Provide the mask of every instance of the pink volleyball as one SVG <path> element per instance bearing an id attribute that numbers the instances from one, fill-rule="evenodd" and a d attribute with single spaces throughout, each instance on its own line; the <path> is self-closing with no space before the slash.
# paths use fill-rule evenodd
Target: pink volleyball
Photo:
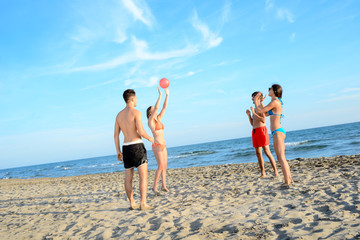
<path id="1" fill-rule="evenodd" d="M 170 82 L 169 81 L 167 78 L 163 78 L 161 79 L 159 85 L 160 83 L 161 88 L 165 88 L 164 89 L 169 87 Z"/>

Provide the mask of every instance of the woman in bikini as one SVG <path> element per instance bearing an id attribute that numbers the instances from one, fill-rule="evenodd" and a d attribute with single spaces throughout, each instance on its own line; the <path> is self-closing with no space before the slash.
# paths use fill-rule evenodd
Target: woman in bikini
<path id="1" fill-rule="evenodd" d="M 260 114 L 264 113 L 268 116 L 270 116 L 270 125 L 272 133 L 273 139 L 273 143 L 276 155 L 279 162 L 281 166 L 284 177 L 285 182 L 282 186 L 287 187 L 292 183 L 291 173 L 290 172 L 290 168 L 287 161 L 285 157 L 285 145 L 284 141 L 286 136 L 286 132 L 281 126 L 281 121 L 283 107 L 283 103 L 281 98 L 282 96 L 282 87 L 277 84 L 273 84 L 269 89 L 269 95 L 271 98 L 271 102 L 265 107 L 262 102 L 266 98 L 261 98 L 259 93 L 255 98 L 255 104 L 256 112 Z M 253 108 L 252 109 L 253 114 L 256 114 Z"/>
<path id="2" fill-rule="evenodd" d="M 165 143 L 164 134 L 163 132 L 164 126 L 161 122 L 161 120 L 166 110 L 168 104 L 169 90 L 167 87 L 165 90 L 166 96 L 163 107 L 159 115 L 158 111 L 162 94 L 160 89 L 158 86 L 159 96 L 155 106 L 150 106 L 147 110 L 148 125 L 151 130 L 153 134 L 154 140 L 152 147 L 153 152 L 157 162 L 158 166 L 155 176 L 153 191 L 158 195 L 159 193 L 157 189 L 157 184 L 161 174 L 162 178 L 162 185 L 161 190 L 169 192 L 166 186 L 166 179 L 167 157 L 167 151 Z"/>

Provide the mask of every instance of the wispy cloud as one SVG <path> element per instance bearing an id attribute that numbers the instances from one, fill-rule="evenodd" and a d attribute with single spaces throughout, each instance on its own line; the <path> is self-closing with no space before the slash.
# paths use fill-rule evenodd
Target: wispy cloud
<path id="1" fill-rule="evenodd" d="M 320 102 L 330 102 L 346 100 L 359 99 L 360 99 L 360 88 L 346 88 L 342 90 L 341 89 L 340 93 L 333 94 L 329 95 L 332 97 L 328 99 L 326 99 Z"/>
<path id="2" fill-rule="evenodd" d="M 126 30 L 131 27 L 131 21 L 140 21 L 150 28 L 154 26 L 155 21 L 153 16 L 147 5 L 140 0 L 121 0 L 118 2 L 116 14 L 122 9 L 125 21 L 122 25 L 120 22 L 117 26 L 115 22 L 120 19 L 113 13 L 113 25 L 112 29 L 113 35 L 113 41 L 120 43 L 127 41 L 127 50 L 118 55 L 100 62 L 83 66 L 79 65 L 60 72 L 66 73 L 96 71 L 102 71 L 116 68 L 130 63 L 128 70 L 124 77 L 126 85 L 134 85 L 153 86 L 156 81 L 148 75 L 162 74 L 161 65 L 166 60 L 166 62 L 183 62 L 185 58 L 190 57 L 210 49 L 218 46 L 222 43 L 223 39 L 218 32 L 211 30 L 207 23 L 201 20 L 196 11 L 192 14 L 191 23 L 192 27 L 202 35 L 197 36 L 196 42 L 187 42 L 183 48 L 162 50 L 160 47 L 153 51 L 152 48 L 145 39 L 140 39 L 135 36 L 127 37 Z M 220 27 L 229 20 L 231 9 L 231 4 L 229 0 L 220 11 L 221 15 L 219 17 Z M 77 36 L 73 36 L 73 40 L 80 42 L 93 34 L 93 32 L 87 32 L 85 26 Z M 113 80 L 85 87 L 84 86 L 83 90 L 99 87 L 113 83 Z M 137 67 L 145 61 L 148 62 L 147 66 L 152 65 L 151 72 L 147 67 L 142 67 L 140 74 Z M 199 72 L 191 71 L 175 77 L 182 78 L 189 77 Z M 109 25 L 102 21 L 97 25 Z M 152 62 L 157 61 L 156 66 Z M 182 72 L 181 67 L 177 71 Z M 95 31 L 97 27 L 90 30 Z M 93 18 L 91 22 L 96 22 Z"/>
<path id="3" fill-rule="evenodd" d="M 140 60 L 165 60 L 167 59 L 181 57 L 194 54 L 194 53 L 198 52 L 198 48 L 190 45 L 182 49 L 177 50 L 173 50 L 165 52 L 155 52 L 153 53 L 148 51 L 148 46 L 146 41 L 140 40 L 139 40 L 135 37 L 133 37 L 133 43 L 135 47 L 135 51 L 137 59 Z"/>
<path id="4" fill-rule="evenodd" d="M 225 91 L 222 89 L 217 89 L 216 92 L 221 94 L 226 95 L 227 94 L 226 91 Z"/>
<path id="5" fill-rule="evenodd" d="M 137 87 L 151 87 L 157 85 L 160 78 L 157 76 L 152 76 L 147 79 L 144 80 L 144 78 L 130 78 L 125 81 L 125 86 L 130 87 L 136 88 Z"/>
<path id="6" fill-rule="evenodd" d="M 75 41 L 81 43 L 86 42 L 90 40 L 94 39 L 95 35 L 94 32 L 87 28 L 83 26 L 78 26 L 75 34 L 71 35 L 70 38 Z"/>
<path id="7" fill-rule="evenodd" d="M 352 100 L 357 99 L 355 100 L 360 100 L 360 94 L 356 94 L 352 95 L 343 95 L 336 97 L 328 99 L 326 99 L 320 102 L 332 102 L 337 101 Z"/>
<path id="8" fill-rule="evenodd" d="M 290 38 L 290 41 L 293 42 L 295 41 L 296 33 L 292 33 L 289 38 Z"/>
<path id="9" fill-rule="evenodd" d="M 198 70 L 196 71 L 190 71 L 184 74 L 180 74 L 176 75 L 173 76 L 174 79 L 180 79 L 192 76 L 203 71 L 204 70 Z"/>
<path id="10" fill-rule="evenodd" d="M 360 91 L 360 88 L 346 88 L 341 91 L 341 92 L 345 93 L 352 92 Z"/>
<path id="11" fill-rule="evenodd" d="M 115 35 L 113 41 L 120 44 L 126 41 L 128 38 L 125 32 L 126 31 L 121 30 L 123 29 L 117 28 L 115 31 Z"/>
<path id="12" fill-rule="evenodd" d="M 285 19 L 290 23 L 294 23 L 295 21 L 293 14 L 287 9 L 283 8 L 278 8 L 276 14 L 277 18 L 281 20 L 285 20 Z"/>
<path id="13" fill-rule="evenodd" d="M 222 66 L 227 64 L 227 62 L 225 61 L 223 61 L 221 62 L 213 65 L 216 66 Z"/>
<path id="14" fill-rule="evenodd" d="M 136 20 L 138 20 L 142 22 L 146 25 L 151 28 L 153 24 L 154 18 L 149 8 L 145 2 L 141 1 L 136 1 L 136 5 L 133 0 L 122 0 L 122 1 L 124 5 L 130 12 Z"/>
<path id="15" fill-rule="evenodd" d="M 293 13 L 288 9 L 283 7 L 277 7 L 272 0 L 265 0 L 265 11 L 271 13 L 275 13 L 276 18 L 280 20 L 286 20 L 290 23 L 294 23 L 295 22 L 295 18 Z M 262 25 L 261 29 L 263 30 L 265 27 L 265 25 Z"/>
<path id="16" fill-rule="evenodd" d="M 119 66 L 125 64 L 137 61 L 164 60 L 174 58 L 182 57 L 192 55 L 198 52 L 197 47 L 190 45 L 182 49 L 168 51 L 166 52 L 150 52 L 148 49 L 148 45 L 146 41 L 140 40 L 133 36 L 132 39 L 133 46 L 133 50 L 120 56 L 103 63 L 87 66 L 74 68 L 67 71 L 68 72 L 94 71 L 105 70 L 114 68 Z"/>
<path id="17" fill-rule="evenodd" d="M 224 8 L 223 6 L 222 15 L 222 23 L 224 23 L 228 22 L 230 17 L 231 11 L 231 4 L 228 0 L 225 4 Z"/>
<path id="18" fill-rule="evenodd" d="M 195 11 L 192 19 L 192 23 L 193 27 L 201 33 L 205 42 L 207 48 L 211 48 L 216 47 L 221 44 L 222 40 L 223 40 L 221 36 L 220 38 L 217 33 L 212 32 L 208 26 L 203 22 L 200 20 L 198 16 L 196 11 Z"/>
<path id="19" fill-rule="evenodd" d="M 222 66 L 234 63 L 240 62 L 242 60 L 238 59 L 233 59 L 235 60 L 223 61 L 220 62 L 212 65 L 216 66 Z"/>
<path id="20" fill-rule="evenodd" d="M 107 81 L 92 85 L 82 88 L 81 90 L 85 90 L 89 89 L 96 88 L 111 84 L 117 82 L 122 81 L 118 79 L 113 79 L 115 80 L 111 80 Z"/>
<path id="21" fill-rule="evenodd" d="M 274 7 L 274 4 L 272 0 L 266 0 L 265 3 L 265 10 L 268 11 Z"/>
<path id="22" fill-rule="evenodd" d="M 79 21 L 74 23 L 74 29 L 72 33 L 70 33 L 70 39 L 79 43 L 94 42 L 98 40 L 112 41 L 121 44 L 125 42 L 128 38 L 127 32 L 137 20 L 141 22 L 150 28 L 153 27 L 156 20 L 147 4 L 142 0 L 112 0 L 114 1 L 109 1 L 99 4 L 95 4 L 88 6 L 79 5 L 75 7 L 77 13 L 76 15 L 81 17 Z"/>
<path id="23" fill-rule="evenodd" d="M 81 53 L 85 49 L 99 41 L 112 41 L 120 44 L 126 41 L 128 38 L 126 34 L 126 30 L 131 26 L 132 22 L 128 20 L 127 14 L 118 14 L 124 12 L 124 7 L 117 4 L 110 4 L 110 0 L 107 4 L 103 4 L 104 12 L 107 14 L 101 14 L 96 7 L 87 7 L 79 6 L 76 10 L 82 13 L 77 15 L 83 17 L 74 23 L 73 30 L 68 35 L 69 39 L 73 41 L 72 50 L 78 49 Z"/>

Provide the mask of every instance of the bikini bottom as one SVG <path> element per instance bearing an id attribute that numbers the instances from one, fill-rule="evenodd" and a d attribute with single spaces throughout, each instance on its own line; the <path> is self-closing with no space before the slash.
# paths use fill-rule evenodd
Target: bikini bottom
<path id="1" fill-rule="evenodd" d="M 152 147 L 156 148 L 157 146 L 161 147 L 162 152 L 166 147 L 166 146 L 167 145 L 158 143 L 154 143 L 153 142 Z"/>
<path id="2" fill-rule="evenodd" d="M 284 133 L 285 137 L 286 136 L 286 132 L 282 127 L 277 129 L 273 131 L 272 132 L 273 137 L 275 135 L 276 137 L 276 132 L 280 132 Z"/>

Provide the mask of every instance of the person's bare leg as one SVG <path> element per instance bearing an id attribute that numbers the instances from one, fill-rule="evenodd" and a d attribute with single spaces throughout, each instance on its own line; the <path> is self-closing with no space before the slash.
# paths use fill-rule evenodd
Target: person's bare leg
<path id="1" fill-rule="evenodd" d="M 274 173 L 276 177 L 279 176 L 277 169 L 275 160 L 270 150 L 269 145 L 265 146 L 263 148 L 265 154 L 268 158 L 274 170 Z"/>
<path id="2" fill-rule="evenodd" d="M 154 181 L 153 190 L 157 196 L 159 193 L 157 189 L 157 185 L 162 171 L 161 166 L 161 161 L 160 163 L 161 156 L 161 152 L 160 152 L 158 147 L 153 147 L 152 149 L 156 160 L 157 162 L 158 167 L 156 171 Z"/>
<path id="3" fill-rule="evenodd" d="M 138 167 L 139 178 L 140 180 L 139 186 L 140 190 L 141 202 L 140 206 L 141 210 L 147 210 L 152 208 L 146 203 L 147 194 L 148 180 L 147 181 L 148 175 L 148 165 L 147 163 Z"/>
<path id="4" fill-rule="evenodd" d="M 136 204 L 133 195 L 133 190 L 132 185 L 134 170 L 133 168 L 131 169 L 125 169 L 125 183 L 124 181 L 125 189 L 126 193 L 128 198 L 130 202 L 130 209 L 135 209 L 139 208 L 139 205 Z"/>
<path id="5" fill-rule="evenodd" d="M 261 178 L 262 178 L 266 176 L 264 165 L 264 163 L 262 155 L 262 149 L 261 147 L 257 147 L 255 149 L 256 151 L 256 155 L 258 160 L 259 166 L 261 173 L 260 179 Z"/>
<path id="6" fill-rule="evenodd" d="M 281 166 L 284 177 L 284 184 L 285 186 L 289 186 L 292 182 L 290 170 L 290 168 L 287 161 L 285 157 L 285 146 L 284 142 L 285 136 L 282 132 L 277 132 L 276 135 L 273 136 L 273 142 L 275 151 L 277 156 L 277 160 L 278 160 Z"/>
<path id="7" fill-rule="evenodd" d="M 169 192 L 169 191 L 166 186 L 166 177 L 167 161 L 167 149 L 165 148 L 162 152 L 162 159 L 161 157 L 162 165 L 162 188 L 160 188 L 164 191 Z"/>

